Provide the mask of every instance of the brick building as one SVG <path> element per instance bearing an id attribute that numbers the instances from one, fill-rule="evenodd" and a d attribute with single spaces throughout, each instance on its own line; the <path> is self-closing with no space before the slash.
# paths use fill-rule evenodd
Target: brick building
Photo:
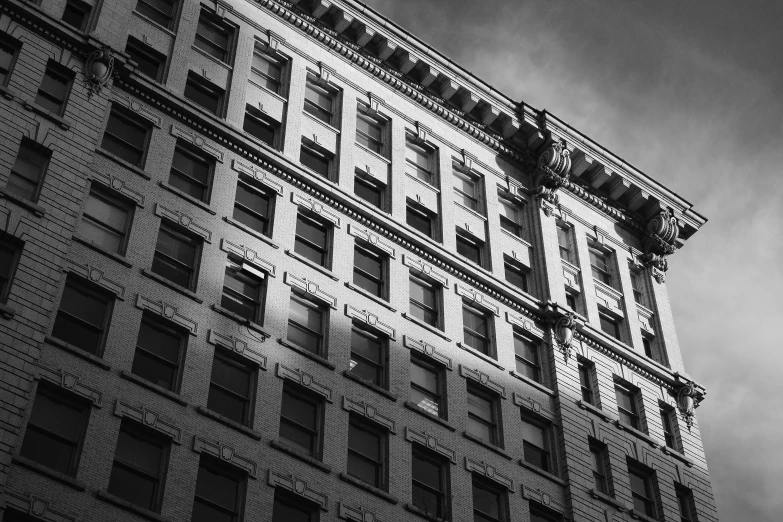
<path id="1" fill-rule="evenodd" d="M 365 5 L 353 0 L 111 0 L 5 0 L 0 6 L 0 316 L 2 431 L 0 447 L 0 509 L 3 521 L 390 521 L 394 520 L 513 521 L 717 521 L 717 516 L 694 409 L 706 392 L 684 371 L 664 279 L 669 256 L 706 221 L 684 200 L 554 116 L 504 96 Z"/>

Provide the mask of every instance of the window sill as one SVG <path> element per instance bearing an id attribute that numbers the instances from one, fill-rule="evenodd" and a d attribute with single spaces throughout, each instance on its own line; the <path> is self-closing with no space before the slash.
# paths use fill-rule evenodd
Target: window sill
<path id="1" fill-rule="evenodd" d="M 505 372 L 505 368 L 501 365 L 493 358 L 484 354 L 479 351 L 472 348 L 466 345 L 462 342 L 457 342 L 458 347 L 471 354 Z"/>
<path id="2" fill-rule="evenodd" d="M 481 213 L 466 206 L 454 200 L 454 204 L 458 207 L 472 215 L 477 218 L 485 222 L 488 221 L 487 217 L 482 214 Z"/>
<path id="3" fill-rule="evenodd" d="M 434 185 L 422 180 L 417 177 L 411 175 L 406 172 L 406 176 L 410 179 L 422 185 L 438 194 L 440 194 L 440 189 L 435 186 Z"/>
<path id="4" fill-rule="evenodd" d="M 417 507 L 410 503 L 406 503 L 405 508 L 408 511 L 416 515 L 432 522 L 447 522 L 451 520 L 448 518 L 443 518 L 437 517 L 426 512 Z"/>
<path id="5" fill-rule="evenodd" d="M 424 234 L 418 230 L 405 223 L 404 228 L 408 233 L 413 235 L 417 239 L 423 240 L 431 246 L 438 247 L 436 248 L 442 249 L 443 245 L 440 240 Z"/>
<path id="6" fill-rule="evenodd" d="M 229 71 L 233 71 L 233 66 L 226 63 L 210 55 L 206 52 L 198 47 L 192 44 L 191 49 L 197 52 L 221 67 L 226 69 Z"/>
<path id="7" fill-rule="evenodd" d="M 493 444 L 485 441 L 478 437 L 464 430 L 463 435 L 464 437 L 500 455 L 509 460 L 513 460 L 512 456 L 505 452 L 505 450 L 499 446 Z"/>
<path id="8" fill-rule="evenodd" d="M 442 338 L 448 342 L 452 342 L 451 338 L 446 337 L 442 331 L 437 328 L 427 324 L 420 320 L 412 316 L 406 312 L 402 312 L 401 315 L 405 318 L 414 323 L 426 329 Z"/>
<path id="9" fill-rule="evenodd" d="M 70 353 L 102 368 L 106 370 L 111 370 L 111 365 L 102 358 L 87 352 L 66 342 L 54 337 L 46 336 L 44 341 Z"/>
<path id="10" fill-rule="evenodd" d="M 288 103 L 288 98 L 282 95 L 271 90 L 258 82 L 254 81 L 252 77 L 248 77 L 248 83 L 250 83 L 256 87 L 262 90 L 267 94 L 279 100 L 284 103 Z M 281 82 L 281 90 L 283 86 Z"/>
<path id="11" fill-rule="evenodd" d="M 410 401 L 405 401 L 404 406 L 410 410 L 415 412 L 439 424 L 452 432 L 456 431 L 456 428 L 452 425 L 446 420 L 432 414 L 423 409 L 414 403 Z"/>
<path id="12" fill-rule="evenodd" d="M 142 275 L 143 275 L 189 298 L 200 304 L 203 303 L 203 299 L 199 297 L 193 292 L 156 274 L 148 269 L 145 268 L 141 270 Z"/>
<path id="13" fill-rule="evenodd" d="M 339 135 L 341 130 L 330 124 L 324 122 L 315 117 L 307 112 L 303 110 L 302 114 L 311 120 L 331 131 Z"/>
<path id="14" fill-rule="evenodd" d="M 384 299 L 374 295 L 367 291 L 347 281 L 344 285 L 348 288 L 364 296 L 378 304 L 388 309 L 393 312 L 396 312 L 396 309 L 394 308 Z"/>
<path id="15" fill-rule="evenodd" d="M 520 243 L 529 248 L 532 248 L 532 245 L 526 240 L 521 237 L 514 234 L 509 231 L 502 228 L 501 227 L 501 232 L 508 236 L 513 240 Z M 531 268 L 529 267 L 525 267 L 529 270 Z"/>
<path id="16" fill-rule="evenodd" d="M 622 431 L 626 431 L 630 433 L 638 438 L 643 440 L 648 443 L 651 447 L 656 448 L 660 447 L 662 445 L 647 434 L 624 423 L 619 420 L 615 420 L 614 423 L 616 427 Z"/>
<path id="17" fill-rule="evenodd" d="M 86 483 L 75 478 L 48 468 L 26 457 L 19 455 L 11 457 L 13 462 L 54 480 L 58 481 L 74 489 L 81 491 L 86 491 Z"/>
<path id="18" fill-rule="evenodd" d="M 667 446 L 664 445 L 660 448 L 663 453 L 681 461 L 688 467 L 693 467 L 694 463 L 691 459 L 682 453 Z"/>
<path id="19" fill-rule="evenodd" d="M 153 20 L 145 15 L 133 9 L 132 14 L 139 17 L 144 20 L 148 22 L 154 26 L 160 29 L 172 37 L 176 36 L 176 33 L 170 29 Z"/>
<path id="20" fill-rule="evenodd" d="M 524 461 L 521 458 L 518 462 L 522 467 L 556 483 L 561 486 L 566 487 L 567 485 L 566 481 L 549 472 L 543 470 Z"/>
<path id="21" fill-rule="evenodd" d="M 38 217 L 44 217 L 46 213 L 46 209 L 39 205 L 29 200 L 20 197 L 7 191 L 4 188 L 0 188 L 0 198 L 5 198 L 33 212 Z"/>
<path id="22" fill-rule="evenodd" d="M 552 397 L 557 397 L 557 392 L 533 380 L 526 376 L 519 373 L 514 370 L 510 370 L 509 374 L 542 392 Z"/>
<path id="23" fill-rule="evenodd" d="M 203 406 L 197 406 L 197 412 L 244 434 L 256 440 L 261 440 L 263 434 L 226 417 Z"/>
<path id="24" fill-rule="evenodd" d="M 26 110 L 34 112 L 54 122 L 64 130 L 67 131 L 72 127 L 71 123 L 65 119 L 63 117 L 33 103 L 26 101 L 22 104 Z"/>
<path id="25" fill-rule="evenodd" d="M 262 241 L 266 243 L 273 248 L 278 249 L 281 247 L 270 238 L 259 232 L 254 230 L 249 227 L 230 218 L 224 216 L 223 219 L 226 223 L 238 228 L 243 231 Z"/>
<path id="26" fill-rule="evenodd" d="M 286 249 L 284 252 L 289 256 L 303 263 L 320 272 L 330 278 L 336 281 L 339 281 L 339 278 L 329 269 L 319 265 L 309 260 L 293 251 Z"/>
<path id="27" fill-rule="evenodd" d="M 286 339 L 278 338 L 278 343 L 314 361 L 331 370 L 335 370 L 336 365 L 327 360 L 327 359 L 306 350 L 295 344 L 290 342 Z"/>
<path id="28" fill-rule="evenodd" d="M 212 310 L 231 319 L 255 332 L 259 333 L 267 339 L 271 337 L 270 333 L 263 329 L 260 325 L 226 309 L 219 305 L 214 304 L 210 306 Z"/>
<path id="29" fill-rule="evenodd" d="M 12 320 L 17 312 L 14 308 L 5 304 L 0 303 L 0 317 L 7 320 Z"/>
<path id="30" fill-rule="evenodd" d="M 582 400 L 577 400 L 576 402 L 577 406 L 581 409 L 587 410 L 595 415 L 600 417 L 607 422 L 611 422 L 616 420 L 612 416 L 605 412 L 601 409 L 593 405 Z"/>
<path id="31" fill-rule="evenodd" d="M 394 402 L 397 402 L 398 397 L 389 391 L 379 386 L 364 380 L 352 374 L 347 370 L 343 372 L 344 377 L 348 378 L 348 379 L 358 383 Z"/>
<path id="32" fill-rule="evenodd" d="M 398 500 L 394 497 L 386 492 L 351 476 L 346 473 L 340 473 L 340 479 L 356 486 L 392 504 L 397 504 Z"/>
<path id="33" fill-rule="evenodd" d="M 123 159 L 101 148 L 96 148 L 95 151 L 98 154 L 132 171 L 141 177 L 147 180 L 151 180 L 151 175 L 138 166 L 134 165 Z"/>
<path id="34" fill-rule="evenodd" d="M 1 95 L 6 99 L 10 101 L 11 100 L 18 96 L 17 94 L 5 86 L 1 85 L 0 86 L 0 95 Z"/>
<path id="35" fill-rule="evenodd" d="M 73 240 L 97 252 L 104 255 L 125 266 L 131 268 L 132 264 L 123 256 L 105 249 L 91 240 L 89 240 L 81 236 L 74 234 L 72 237 Z"/>
<path id="36" fill-rule="evenodd" d="M 597 499 L 614 507 L 620 511 L 623 512 L 627 511 L 627 507 L 612 497 L 608 495 L 591 488 L 588 492 L 592 498 Z"/>
<path id="37" fill-rule="evenodd" d="M 177 393 L 172 392 L 158 385 L 136 375 L 126 370 L 122 370 L 120 376 L 128 380 L 159 394 L 183 406 L 187 405 L 186 401 L 182 396 Z"/>
<path id="38" fill-rule="evenodd" d="M 659 522 L 659 519 L 651 517 L 638 511 L 634 509 L 629 509 L 628 512 L 631 518 L 644 521 L 645 522 Z"/>
<path id="39" fill-rule="evenodd" d="M 153 521 L 162 522 L 169 522 L 170 519 L 164 517 L 150 510 L 141 507 L 102 490 L 96 491 L 96 497 L 104 501 Z"/>
<path id="40" fill-rule="evenodd" d="M 361 144 L 355 141 L 355 145 L 360 149 L 370 154 L 374 157 L 390 166 L 391 161 L 387 158 L 381 154 L 376 152 Z"/>
<path id="41" fill-rule="evenodd" d="M 216 211 L 215 211 L 206 203 L 193 197 L 163 181 L 159 181 L 159 186 L 175 195 L 196 206 L 207 212 L 212 215 L 216 215 Z"/>
<path id="42" fill-rule="evenodd" d="M 332 470 L 330 466 L 310 456 L 305 454 L 275 440 L 271 440 L 270 445 L 274 448 L 295 458 L 313 466 L 325 473 L 330 474 Z"/>

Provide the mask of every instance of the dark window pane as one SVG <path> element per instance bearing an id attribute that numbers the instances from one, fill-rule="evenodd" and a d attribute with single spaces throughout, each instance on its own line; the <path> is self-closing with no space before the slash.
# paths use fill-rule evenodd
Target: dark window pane
<path id="1" fill-rule="evenodd" d="M 473 487 L 473 509 L 499 520 L 500 510 L 501 494 L 496 491 L 491 490 L 474 482 Z"/>
<path id="2" fill-rule="evenodd" d="M 168 28 L 172 28 L 174 11 L 176 4 L 176 0 L 139 0 L 136 7 L 136 11 L 148 17 L 154 21 Z"/>
<path id="3" fill-rule="evenodd" d="M 276 492 L 273 509 L 272 522 L 314 522 L 315 520 L 312 509 L 302 506 L 300 501 L 285 498 Z"/>
<path id="4" fill-rule="evenodd" d="M 146 509 L 150 509 L 154 500 L 155 489 L 157 481 L 127 468 L 115 465 L 111 474 L 107 491 L 131 503 L 142 507 Z"/>
<path id="5" fill-rule="evenodd" d="M 67 2 L 62 18 L 62 21 L 78 30 L 83 30 L 91 7 L 83 2 L 71 0 Z"/>
<path id="6" fill-rule="evenodd" d="M 189 99 L 209 112 L 218 115 L 221 109 L 223 93 L 211 86 L 204 85 L 201 80 L 197 80 L 194 75 L 189 75 L 185 88 L 184 93 L 185 98 Z"/>
<path id="7" fill-rule="evenodd" d="M 480 246 L 459 236 L 457 238 L 457 253 L 470 261 L 480 265 L 481 263 L 481 250 Z"/>
<path id="8" fill-rule="evenodd" d="M 325 156 L 314 151 L 313 150 L 303 146 L 300 153 L 300 162 L 306 167 L 314 171 L 321 176 L 328 178 L 329 172 L 329 159 Z"/>
<path id="9" fill-rule="evenodd" d="M 274 146 L 275 130 L 273 126 L 261 119 L 254 116 L 247 112 L 246 111 L 243 125 L 243 129 L 248 133 L 258 139 L 262 142 L 270 146 Z"/>
<path id="10" fill-rule="evenodd" d="M 406 223 L 410 226 L 428 237 L 432 237 L 433 219 L 428 214 L 415 210 L 408 206 L 406 212 Z"/>
<path id="11" fill-rule="evenodd" d="M 380 208 L 382 207 L 383 189 L 373 183 L 356 176 L 354 186 L 354 191 L 357 196 L 363 200 L 376 207 Z"/>

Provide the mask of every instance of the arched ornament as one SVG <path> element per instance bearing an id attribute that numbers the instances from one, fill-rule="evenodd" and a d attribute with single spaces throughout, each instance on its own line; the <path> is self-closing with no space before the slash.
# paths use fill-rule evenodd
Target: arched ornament
<path id="1" fill-rule="evenodd" d="M 558 204 L 559 198 L 556 194 L 557 190 L 567 182 L 571 166 L 571 161 L 568 149 L 565 140 L 560 139 L 554 141 L 543 151 L 539 157 L 534 175 L 536 195 L 536 199 L 542 199 L 554 205 Z"/>

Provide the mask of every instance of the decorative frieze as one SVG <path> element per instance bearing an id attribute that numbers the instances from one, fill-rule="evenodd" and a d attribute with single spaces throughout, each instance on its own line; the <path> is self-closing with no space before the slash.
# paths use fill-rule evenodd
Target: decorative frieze
<path id="1" fill-rule="evenodd" d="M 243 245 L 236 244 L 226 239 L 221 239 L 220 247 L 223 251 L 241 258 L 245 263 L 243 263 L 243 269 L 249 269 L 250 272 L 262 278 L 267 274 L 274 277 L 276 270 L 275 265 L 259 256 L 257 252 Z M 261 271 L 260 275 L 257 271 Z M 246 266 L 246 262 L 249 266 Z"/>
<path id="2" fill-rule="evenodd" d="M 248 360 L 255 364 L 263 370 L 267 370 L 267 358 L 259 352 L 251 347 L 250 343 L 230 335 L 222 334 L 210 329 L 208 333 L 208 342 L 215 346 L 219 346 L 226 348 Z"/>
<path id="3" fill-rule="evenodd" d="M 460 375 L 475 382 L 497 394 L 504 399 L 506 398 L 506 391 L 504 386 L 494 381 L 486 374 L 478 370 L 468 368 L 464 365 L 460 365 Z"/>
<path id="4" fill-rule="evenodd" d="M 107 174 L 96 170 L 92 170 L 91 177 L 94 182 L 98 182 L 103 185 L 115 191 L 133 202 L 140 207 L 144 206 L 145 197 L 144 194 L 131 188 L 123 180 L 118 177 Z"/>
<path id="5" fill-rule="evenodd" d="M 80 377 L 60 369 L 56 369 L 50 368 L 39 363 L 38 366 L 38 378 L 46 380 L 80 396 L 89 401 L 96 407 L 100 408 L 102 405 L 102 393 L 95 389 L 80 382 Z"/>
<path id="6" fill-rule="evenodd" d="M 452 370 L 452 359 L 443 353 L 437 350 L 431 345 L 425 341 L 421 340 L 416 340 L 407 335 L 403 335 L 403 342 L 404 346 L 425 356 L 444 366 L 449 370 Z"/>
<path id="7" fill-rule="evenodd" d="M 455 450 L 447 447 L 440 443 L 437 438 L 429 434 L 425 431 L 421 433 L 406 426 L 405 437 L 408 442 L 414 442 L 426 447 L 431 450 L 444 456 L 450 460 L 453 464 L 457 463 Z"/>
<path id="8" fill-rule="evenodd" d="M 365 310 L 359 310 L 351 306 L 346 304 L 345 311 L 345 315 L 355 320 L 359 321 L 384 335 L 392 340 L 396 340 L 395 332 L 394 328 L 380 321 L 377 316 Z"/>
<path id="9" fill-rule="evenodd" d="M 209 440 L 198 436 L 194 436 L 193 450 L 198 453 L 204 453 L 210 455 L 236 467 L 247 473 L 250 478 L 256 478 L 257 468 L 257 463 L 254 461 L 239 455 L 235 452 L 234 448 L 218 441 Z"/>
<path id="10" fill-rule="evenodd" d="M 151 109 L 142 103 L 131 97 L 123 91 L 116 89 L 112 89 L 112 102 L 123 107 L 137 114 L 141 117 L 151 122 L 156 128 L 161 128 L 162 124 L 161 118 Z"/>
<path id="11" fill-rule="evenodd" d="M 534 489 L 522 483 L 522 495 L 526 500 L 538 503 L 562 515 L 565 514 L 566 508 L 562 503 L 554 499 L 548 494 L 538 488 Z"/>
<path id="12" fill-rule="evenodd" d="M 490 312 L 495 316 L 500 316 L 500 311 L 499 306 L 493 303 L 483 294 L 470 287 L 456 283 L 455 284 L 455 292 L 470 304 L 484 309 Z"/>
<path id="13" fill-rule="evenodd" d="M 284 190 L 283 185 L 277 181 L 271 176 L 267 174 L 264 170 L 259 168 L 254 165 L 249 165 L 234 159 L 232 162 L 232 169 L 239 173 L 240 173 L 252 178 L 267 187 L 271 189 L 279 195 L 283 197 Z"/>
<path id="14" fill-rule="evenodd" d="M 222 163 L 224 160 L 224 154 L 220 147 L 217 146 L 194 131 L 188 128 L 177 126 L 176 124 L 172 124 L 171 129 L 171 135 L 180 139 L 187 141 L 204 152 L 214 157 L 217 161 Z"/>
<path id="15" fill-rule="evenodd" d="M 538 327 L 535 322 L 524 316 L 519 316 L 515 315 L 510 312 L 506 312 L 506 318 L 507 322 L 542 340 L 544 339 L 546 334 L 544 330 Z"/>
<path id="16" fill-rule="evenodd" d="M 319 492 L 312 489 L 305 480 L 298 478 L 292 474 L 283 474 L 270 469 L 268 476 L 268 484 L 273 487 L 280 487 L 305 499 L 310 502 L 317 504 L 322 511 L 328 511 L 328 496 L 324 493 Z"/>
<path id="17" fill-rule="evenodd" d="M 387 242 L 381 239 L 379 235 L 371 231 L 361 228 L 360 228 L 353 224 L 348 224 L 348 233 L 353 236 L 366 242 L 385 253 L 392 259 L 396 258 L 395 250 L 393 246 Z"/>
<path id="18" fill-rule="evenodd" d="M 159 203 L 157 203 L 154 212 L 156 216 L 167 219 L 179 225 L 200 237 L 207 243 L 211 243 L 212 232 L 198 223 L 194 221 L 192 217 L 182 212 L 165 207 Z"/>
<path id="19" fill-rule="evenodd" d="M 344 395 L 343 400 L 343 408 L 344 410 L 356 413 L 385 428 L 391 433 L 395 434 L 395 421 L 388 417 L 379 413 L 377 408 L 363 401 L 351 399 Z"/>
<path id="20" fill-rule="evenodd" d="M 31 494 L 25 495 L 6 489 L 4 494 L 5 508 L 11 508 L 18 512 L 26 514 L 35 519 L 47 522 L 77 522 L 77 517 L 66 515 L 60 510 L 53 507 L 51 501 L 42 498 Z"/>
<path id="21" fill-rule="evenodd" d="M 514 492 L 514 488 L 513 479 L 499 472 L 493 466 L 482 461 L 475 460 L 465 456 L 465 466 L 468 471 L 481 475 L 507 488 L 510 492 Z"/>
<path id="22" fill-rule="evenodd" d="M 513 401 L 514 405 L 524 408 L 553 422 L 555 418 L 554 412 L 544 405 L 530 397 L 524 397 L 520 394 L 514 391 L 513 396 Z"/>
<path id="23" fill-rule="evenodd" d="M 403 254 L 402 257 L 404 265 L 423 276 L 436 282 L 445 288 L 448 287 L 448 277 L 438 270 L 434 269 L 432 265 L 408 254 Z"/>
<path id="24" fill-rule="evenodd" d="M 295 192 L 292 192 L 291 197 L 292 203 L 313 213 L 332 224 L 336 228 L 340 228 L 340 217 L 335 213 L 329 210 L 327 210 L 321 202 L 303 196 Z"/>
<path id="25" fill-rule="evenodd" d="M 116 402 L 114 413 L 118 417 L 131 419 L 163 434 L 171 438 L 174 443 L 181 444 L 182 429 L 170 422 L 161 418 L 160 414 L 143 406 L 137 408 L 125 403 L 118 399 Z"/>
<path id="26" fill-rule="evenodd" d="M 137 296 L 136 307 L 140 309 L 149 311 L 161 316 L 170 321 L 171 321 L 185 329 L 192 335 L 197 335 L 197 322 L 180 314 L 177 307 L 166 303 L 162 301 L 155 301 L 138 294 Z"/>
<path id="27" fill-rule="evenodd" d="M 78 275 L 94 283 L 115 295 L 119 299 L 124 299 L 125 287 L 114 281 L 104 276 L 103 271 L 88 263 L 83 265 L 68 261 L 64 271 Z"/>
<path id="28" fill-rule="evenodd" d="M 317 283 L 309 281 L 305 278 L 298 278 L 289 272 L 286 272 L 284 278 L 284 282 L 288 285 L 308 294 L 318 300 L 326 304 L 331 308 L 337 310 L 336 306 L 337 302 L 335 297 L 321 290 Z"/>
<path id="29" fill-rule="evenodd" d="M 332 389 L 323 384 L 316 381 L 311 374 L 300 370 L 291 368 L 280 363 L 277 363 L 277 377 L 290 380 L 324 397 L 328 402 L 332 402 Z"/>
<path id="30" fill-rule="evenodd" d="M 374 513 L 360 506 L 356 507 L 347 505 L 341 501 L 338 504 L 338 517 L 341 519 L 353 522 L 383 522 Z"/>

